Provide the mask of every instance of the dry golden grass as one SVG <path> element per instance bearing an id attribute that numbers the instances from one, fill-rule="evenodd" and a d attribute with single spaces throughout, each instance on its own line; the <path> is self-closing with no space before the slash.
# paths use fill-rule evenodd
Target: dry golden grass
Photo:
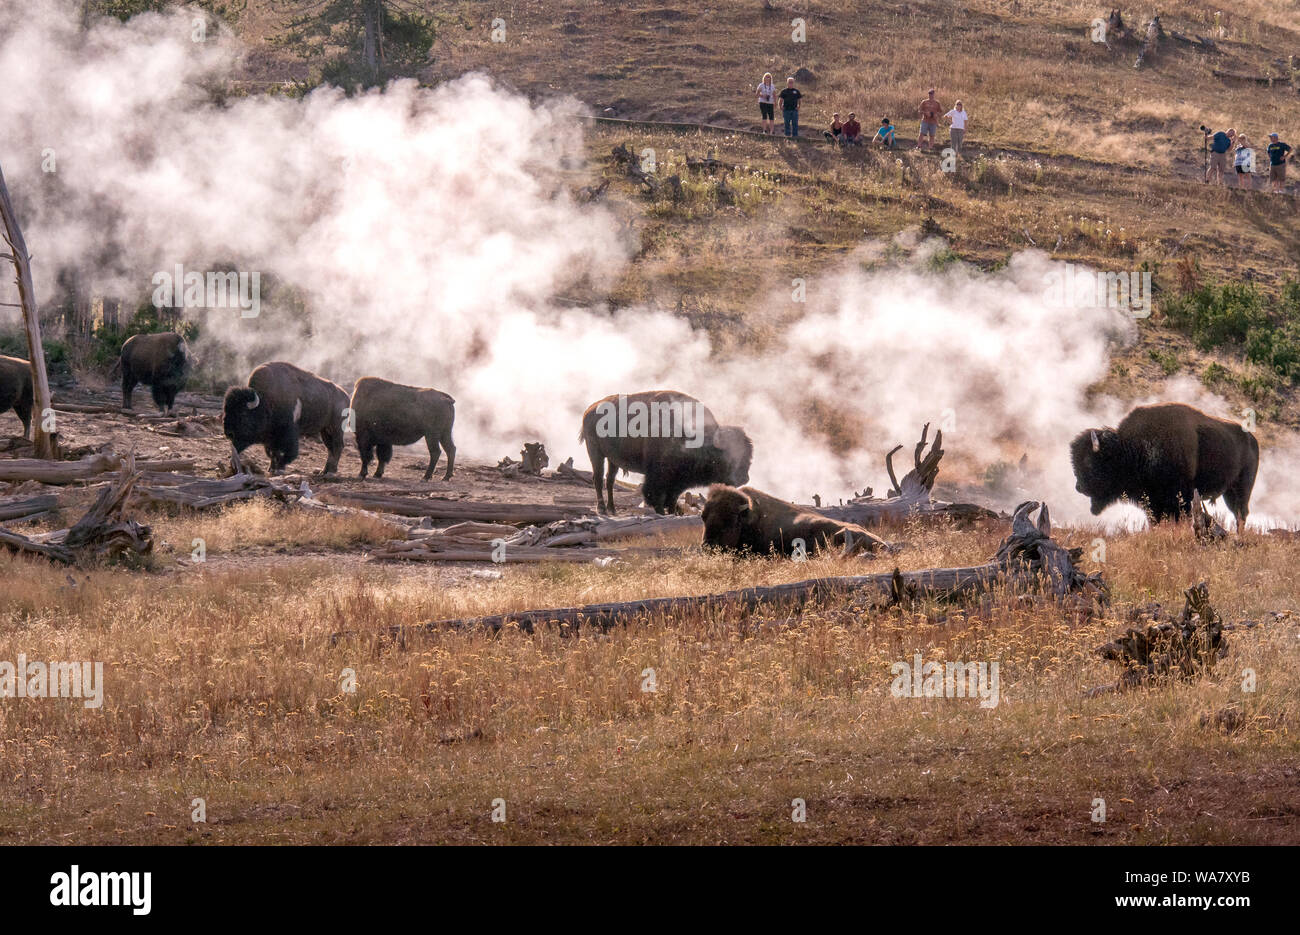
<path id="1" fill-rule="evenodd" d="M 31 842 L 584 841 L 598 842 L 1289 841 L 1300 839 L 1300 816 L 1290 795 L 1300 751 L 1291 730 L 1300 711 L 1291 674 L 1300 660 L 1294 619 L 1231 634 L 1232 653 L 1206 681 L 1084 700 L 1081 692 L 1117 675 L 1090 651 L 1121 626 L 1113 619 L 1074 624 L 1052 608 L 1002 596 L 935 623 L 840 600 L 791 616 L 782 612 L 693 614 L 639 623 L 603 634 L 440 632 L 401 648 L 366 637 L 329 643 L 335 630 L 371 631 L 454 616 L 728 588 L 890 568 L 890 562 L 818 558 L 809 563 L 717 557 L 685 544 L 681 556 L 632 559 L 614 566 L 507 566 L 500 581 L 471 578 L 465 570 L 339 564 L 329 557 L 289 556 L 165 575 L 91 569 L 70 583 L 63 570 L 0 557 L 6 584 L 0 615 L 0 659 L 101 660 L 105 665 L 105 702 L 97 711 L 74 699 L 0 701 L 0 840 Z M 1118 607 L 1155 598 L 1177 607 L 1182 587 L 1203 578 L 1229 621 L 1296 606 L 1294 583 L 1265 569 L 1294 566 L 1300 544 L 1251 536 L 1220 550 L 1192 547 L 1185 526 L 1111 538 L 1106 569 Z M 916 652 L 931 660 L 1000 661 L 1001 705 L 989 711 L 966 699 L 893 699 L 889 665 Z M 909 544 L 896 560 L 905 567 L 978 563 L 991 555 L 1003 531 L 914 526 L 890 532 Z M 1201 718 L 1229 708 L 1241 712 L 1243 727 L 1231 734 L 1201 725 Z M 1106 797 L 1111 820 L 1099 827 L 1087 819 L 1094 796 Z M 789 821 L 792 798 L 808 801 L 809 823 Z M 1239 690 L 1245 666 L 1259 673 L 1256 693 Z M 206 801 L 207 824 L 189 821 L 195 796 Z M 506 800 L 506 823 L 488 820 L 495 798 Z M 654 668 L 658 691 L 641 691 L 646 668 Z M 1084 546 L 1094 534 L 1079 530 L 1062 538 Z M 342 690 L 345 669 L 355 670 L 356 692 Z"/>
<path id="2" fill-rule="evenodd" d="M 183 552 L 193 548 L 193 540 L 202 539 L 207 553 L 218 554 L 257 549 L 286 549 L 303 546 L 314 550 L 347 549 L 362 545 L 372 545 L 405 536 L 405 530 L 363 513 L 332 515 L 327 512 L 288 507 L 263 499 L 255 499 L 236 503 L 219 511 L 196 513 L 187 510 L 154 522 L 154 536 Z"/>

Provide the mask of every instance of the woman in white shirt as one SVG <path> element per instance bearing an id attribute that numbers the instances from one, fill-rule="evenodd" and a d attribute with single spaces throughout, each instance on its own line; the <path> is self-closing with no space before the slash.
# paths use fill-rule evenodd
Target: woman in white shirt
<path id="1" fill-rule="evenodd" d="M 757 99 L 759 104 L 762 127 L 762 132 L 769 134 L 774 134 L 774 109 L 776 93 L 772 73 L 765 73 L 757 89 Z"/>
<path id="2" fill-rule="evenodd" d="M 1255 157 L 1254 152 L 1245 134 L 1239 134 L 1236 138 L 1236 146 L 1234 162 L 1239 188 L 1248 188 L 1253 189 L 1254 185 Z"/>
<path id="3" fill-rule="evenodd" d="M 964 110 L 963 102 L 959 100 L 955 102 L 954 108 L 944 115 L 950 122 L 950 145 L 957 154 L 961 153 L 968 116 L 968 112 Z"/>

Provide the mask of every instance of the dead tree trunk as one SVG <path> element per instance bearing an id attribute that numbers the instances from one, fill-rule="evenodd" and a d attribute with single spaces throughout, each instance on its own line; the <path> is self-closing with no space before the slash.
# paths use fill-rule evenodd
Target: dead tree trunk
<path id="1" fill-rule="evenodd" d="M 58 457 L 57 436 L 46 430 L 47 414 L 51 412 L 51 399 L 29 256 L 23 236 L 1 170 L 0 172 L 0 217 L 3 221 L 5 239 L 11 252 L 6 256 L 14 263 L 20 303 L 28 341 L 34 398 L 33 403 L 33 436 L 35 452 L 38 458 L 53 459 Z"/>
<path id="2" fill-rule="evenodd" d="M 1164 35 L 1158 15 L 1155 15 L 1149 23 L 1134 68 L 1141 68 L 1149 56 L 1155 53 L 1159 40 Z"/>
<path id="3" fill-rule="evenodd" d="M 531 633 L 537 626 L 556 624 L 578 629 L 587 626 L 603 630 L 638 619 L 721 610 L 751 610 L 766 605 L 800 608 L 814 600 L 871 590 L 892 601 L 904 594 L 910 597 L 948 598 L 979 594 L 999 583 L 1020 589 L 1040 589 L 1060 599 L 1075 591 L 1103 601 L 1107 593 L 1099 574 L 1084 575 L 1075 564 L 1081 556 L 1081 549 L 1066 550 L 1050 538 L 1050 523 L 1045 505 L 1036 523 L 1028 516 L 1041 505 L 1030 500 L 1018 506 L 1010 533 L 991 562 L 979 566 L 853 576 L 813 579 L 772 586 L 754 587 L 717 594 L 661 598 L 541 610 L 531 610 L 489 616 L 438 621 L 413 627 L 392 627 L 378 635 L 404 642 L 409 636 L 426 635 L 449 629 L 480 628 L 495 632 L 510 626 Z M 357 633 L 336 633 L 331 638 L 333 643 Z"/>

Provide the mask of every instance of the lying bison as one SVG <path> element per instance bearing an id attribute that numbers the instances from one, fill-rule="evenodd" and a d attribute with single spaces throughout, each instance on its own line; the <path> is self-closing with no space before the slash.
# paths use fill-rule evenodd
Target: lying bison
<path id="1" fill-rule="evenodd" d="M 123 344 L 120 360 L 122 383 L 122 408 L 132 409 L 132 395 L 137 383 L 151 387 L 152 398 L 161 412 L 174 408 L 176 395 L 184 387 L 189 375 L 191 363 L 186 342 L 179 333 L 165 332 L 150 334 L 138 334 L 131 337 Z"/>
<path id="2" fill-rule="evenodd" d="M 247 387 L 231 387 L 224 397 L 223 432 L 232 443 L 237 454 L 252 444 L 260 442 L 268 453 L 271 473 L 279 473 L 298 456 L 300 436 L 319 437 L 329 450 L 324 474 L 335 473 L 344 445 L 344 417 L 349 403 L 345 390 L 333 383 L 287 362 L 271 362 L 259 366 L 251 373 Z"/>
<path id="3" fill-rule="evenodd" d="M 447 467 L 443 479 L 450 480 L 453 473 L 456 449 L 451 435 L 455 416 L 454 400 L 451 396 L 435 389 L 403 385 L 374 377 L 363 377 L 356 381 L 351 401 L 357 444 L 361 460 L 360 477 L 365 479 L 373 452 L 379 456 L 375 476 L 381 479 L 385 467 L 392 457 L 393 446 L 411 444 L 423 438 L 428 448 L 430 459 L 423 479 L 429 482 L 439 458 L 439 444 L 447 457 Z"/>
<path id="4" fill-rule="evenodd" d="M 1136 407 L 1115 428 L 1089 429 L 1079 434 L 1070 445 L 1077 491 L 1090 497 L 1094 516 L 1118 500 L 1145 501 L 1154 522 L 1176 518 L 1189 512 L 1196 491 L 1207 501 L 1222 495 L 1243 529 L 1258 465 L 1258 445 L 1254 436 L 1233 422 L 1215 418 L 1187 405 L 1173 403 Z"/>
<path id="5" fill-rule="evenodd" d="M 30 434 L 33 394 L 30 363 L 26 360 L 0 355 L 0 414 L 12 409 L 21 421 L 23 426 L 23 437 L 27 438 Z"/>
<path id="6" fill-rule="evenodd" d="M 805 553 L 811 555 L 830 544 L 838 547 L 846 554 L 877 550 L 885 542 L 859 525 L 834 520 L 784 501 L 751 487 L 715 485 L 710 488 L 702 515 L 704 525 L 703 544 L 709 547 L 766 555 L 774 552 L 788 556 L 793 554 L 801 539 Z"/>
<path id="7" fill-rule="evenodd" d="M 593 403 L 584 413 L 579 442 L 585 442 L 591 462 L 599 512 L 615 513 L 614 484 L 618 469 L 644 474 L 643 498 L 659 514 L 676 510 L 678 496 L 687 489 L 715 483 L 746 484 L 752 456 L 752 442 L 739 426 L 719 426 L 711 411 L 695 398 L 675 391 L 651 391 L 627 395 L 613 395 Z M 602 492 L 602 472 L 605 476 L 608 505 Z"/>

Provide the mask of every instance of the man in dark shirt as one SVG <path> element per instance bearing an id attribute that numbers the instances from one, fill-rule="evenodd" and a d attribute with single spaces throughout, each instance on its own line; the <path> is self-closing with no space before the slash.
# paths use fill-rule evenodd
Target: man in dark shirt
<path id="1" fill-rule="evenodd" d="M 1280 140 L 1279 134 L 1275 132 L 1269 135 L 1269 143 L 1267 150 L 1270 161 L 1270 180 L 1273 193 L 1281 193 L 1285 191 L 1287 162 L 1291 158 L 1292 148 L 1286 143 Z"/>
<path id="2" fill-rule="evenodd" d="M 864 142 L 861 135 L 862 131 L 861 125 L 854 113 L 850 113 L 846 122 L 843 127 L 843 135 L 845 144 L 857 145 L 861 146 Z"/>
<path id="3" fill-rule="evenodd" d="M 1205 179 L 1206 183 L 1213 179 L 1223 184 L 1228 164 L 1228 154 L 1231 149 L 1236 135 L 1234 129 L 1229 129 L 1226 133 L 1222 131 L 1215 132 L 1210 142 L 1210 160 Z M 1207 136 L 1211 135 L 1205 130 Z"/>
<path id="4" fill-rule="evenodd" d="M 779 94 L 780 104 L 782 111 L 785 137 L 798 138 L 798 109 L 802 94 L 795 86 L 795 81 L 793 77 L 788 77 L 786 86 Z"/>

